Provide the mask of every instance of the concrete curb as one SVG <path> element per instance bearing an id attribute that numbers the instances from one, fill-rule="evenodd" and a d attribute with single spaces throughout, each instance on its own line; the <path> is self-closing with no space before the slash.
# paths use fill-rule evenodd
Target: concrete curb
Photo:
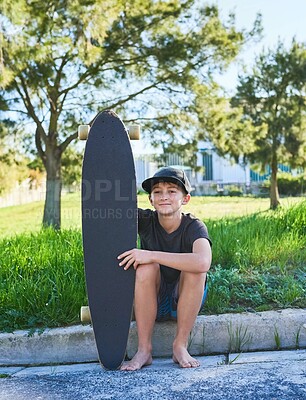
<path id="1" fill-rule="evenodd" d="M 190 338 L 189 349 L 192 355 L 218 354 L 266 350 L 306 348 L 306 309 L 286 309 L 287 310 L 254 313 L 228 314 L 198 317 Z M 71 327 L 48 329 L 41 334 L 37 333 L 30 336 L 27 331 L 17 331 L 13 333 L 0 333 L 0 365 L 12 365 L 55 364 L 93 362 L 98 360 L 92 329 L 89 325 L 84 326 L 80 325 Z M 175 335 L 176 327 L 176 322 L 156 323 L 153 338 L 153 356 L 158 357 L 172 356 L 172 342 Z M 137 348 L 137 335 L 136 324 L 132 321 L 127 349 L 127 357 L 132 357 Z"/>

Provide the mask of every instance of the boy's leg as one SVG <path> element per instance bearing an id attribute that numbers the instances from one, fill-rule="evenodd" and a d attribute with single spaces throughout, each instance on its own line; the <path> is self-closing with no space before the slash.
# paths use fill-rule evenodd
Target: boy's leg
<path id="1" fill-rule="evenodd" d="M 121 370 L 129 370 L 127 371 L 137 370 L 152 363 L 152 334 L 156 317 L 157 309 L 157 296 L 160 284 L 160 268 L 158 264 L 148 264 L 144 265 L 140 265 L 137 269 L 136 274 L 135 293 L 134 306 L 138 337 L 138 350 L 132 360 L 122 365 Z"/>
<path id="2" fill-rule="evenodd" d="M 204 288 L 206 279 L 206 274 L 198 274 L 181 272 L 179 291 L 179 298 L 177 308 L 177 333 L 173 343 L 173 360 L 184 368 L 197 367 L 200 365 L 198 361 L 189 355 L 187 348 L 189 335 L 192 329 L 200 309 L 204 292 Z"/>

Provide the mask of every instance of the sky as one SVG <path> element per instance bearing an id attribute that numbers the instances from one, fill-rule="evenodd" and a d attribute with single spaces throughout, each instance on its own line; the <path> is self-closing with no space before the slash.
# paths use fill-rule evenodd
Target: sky
<path id="1" fill-rule="evenodd" d="M 228 15 L 231 10 L 236 14 L 236 24 L 237 28 L 244 28 L 250 30 L 258 12 L 262 13 L 263 38 L 260 43 L 251 45 L 240 57 L 250 66 L 254 61 L 255 55 L 260 53 L 262 49 L 275 48 L 279 39 L 289 48 L 293 38 L 295 36 L 297 41 L 306 43 L 306 0 L 216 0 L 211 2 L 218 5 L 222 19 Z M 239 69 L 239 65 L 232 65 L 225 76 L 218 78 L 218 82 L 222 84 L 228 90 L 233 90 L 237 81 L 237 76 Z"/>
<path id="2" fill-rule="evenodd" d="M 262 13 L 263 35 L 263 39 L 257 44 L 251 46 L 240 56 L 244 62 L 251 66 L 255 59 L 255 55 L 260 53 L 263 48 L 275 48 L 279 38 L 286 46 L 290 47 L 294 35 L 298 41 L 306 43 L 306 0 L 212 0 L 208 3 L 213 3 L 218 5 L 222 20 L 226 20 L 229 12 L 233 11 L 236 15 L 236 24 L 237 28 L 251 30 L 254 21 L 258 12 Z M 234 92 L 236 86 L 238 73 L 240 68 L 238 64 L 231 66 L 227 73 L 217 79 L 220 84 L 225 87 L 228 93 Z M 134 152 L 143 154 L 152 152 L 152 148 L 147 144 L 144 146 L 143 140 L 139 142 L 132 142 Z"/>

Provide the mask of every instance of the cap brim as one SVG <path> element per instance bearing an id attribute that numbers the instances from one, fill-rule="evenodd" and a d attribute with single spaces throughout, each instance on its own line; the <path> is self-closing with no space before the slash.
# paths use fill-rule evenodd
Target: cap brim
<path id="1" fill-rule="evenodd" d="M 154 185 L 160 182 L 170 182 L 175 184 L 179 186 L 184 190 L 187 195 L 188 193 L 188 192 L 185 186 L 179 179 L 172 177 L 153 177 L 147 179 L 142 183 L 142 187 L 146 192 L 150 194 Z"/>

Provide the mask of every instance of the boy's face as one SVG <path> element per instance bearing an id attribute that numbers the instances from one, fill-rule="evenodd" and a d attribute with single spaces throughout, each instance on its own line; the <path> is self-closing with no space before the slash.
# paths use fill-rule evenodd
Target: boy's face
<path id="1" fill-rule="evenodd" d="M 160 215 L 172 215 L 179 211 L 180 211 L 181 207 L 189 202 L 190 198 L 190 194 L 185 194 L 184 190 L 179 186 L 173 183 L 169 182 L 159 182 L 153 186 L 151 193 L 149 197 L 151 203 L 156 210 Z"/>

